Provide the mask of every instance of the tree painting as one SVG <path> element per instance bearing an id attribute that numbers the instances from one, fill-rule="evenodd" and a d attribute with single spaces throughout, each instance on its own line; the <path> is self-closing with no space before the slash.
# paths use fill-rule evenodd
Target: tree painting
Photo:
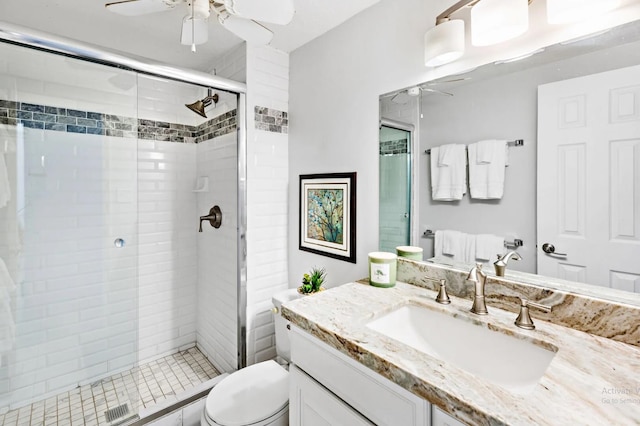
<path id="1" fill-rule="evenodd" d="M 307 194 L 307 237 L 323 241 L 340 244 L 343 244 L 343 239 L 344 189 L 308 189 Z"/>

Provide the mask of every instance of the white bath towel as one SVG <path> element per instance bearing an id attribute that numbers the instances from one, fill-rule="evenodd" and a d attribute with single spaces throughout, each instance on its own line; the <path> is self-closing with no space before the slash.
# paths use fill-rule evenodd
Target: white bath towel
<path id="1" fill-rule="evenodd" d="M 505 238 L 489 234 L 478 234 L 476 237 L 475 260 L 492 261 L 496 260 L 496 255 L 501 254 L 504 250 L 504 239 Z"/>
<path id="2" fill-rule="evenodd" d="M 492 141 L 483 141 L 468 145 L 469 171 L 469 179 L 470 197 L 477 199 L 498 199 L 502 198 L 504 191 L 506 156 L 506 141 L 500 140 L 494 140 Z M 490 152 L 490 162 L 483 162 L 486 158 L 486 152 Z M 478 157 L 479 148 L 482 143 L 483 156 Z"/>
<path id="3" fill-rule="evenodd" d="M 468 234 L 453 230 L 435 231 L 434 248 L 434 255 L 436 258 L 449 259 L 453 262 L 464 263 L 473 263 L 475 260 L 475 235 Z"/>
<path id="4" fill-rule="evenodd" d="M 458 144 L 453 144 L 440 147 L 431 148 L 431 173 L 432 199 L 440 201 L 449 201 L 460 200 L 466 192 L 466 163 L 465 146 Z M 440 165 L 441 158 L 440 151 L 442 149 L 448 151 L 442 158 L 443 163 Z"/>

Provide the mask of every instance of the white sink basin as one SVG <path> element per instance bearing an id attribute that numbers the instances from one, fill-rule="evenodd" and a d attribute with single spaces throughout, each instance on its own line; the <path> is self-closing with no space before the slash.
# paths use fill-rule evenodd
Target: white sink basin
<path id="1" fill-rule="evenodd" d="M 514 393 L 526 394 L 532 391 L 546 370 L 555 355 L 554 351 L 544 348 L 526 340 L 522 340 L 475 324 L 468 319 L 456 317 L 420 306 L 412 305 L 405 305 L 368 323 L 367 327 L 438 359 L 455 365 L 477 376 L 481 377 Z"/>

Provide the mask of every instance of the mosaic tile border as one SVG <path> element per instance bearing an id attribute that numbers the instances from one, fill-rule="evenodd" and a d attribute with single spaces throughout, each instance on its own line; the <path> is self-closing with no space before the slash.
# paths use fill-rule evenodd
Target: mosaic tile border
<path id="1" fill-rule="evenodd" d="M 397 140 L 380 142 L 379 154 L 382 155 L 404 154 L 408 153 L 408 141 L 405 137 L 405 139 L 401 139 Z"/>
<path id="2" fill-rule="evenodd" d="M 255 106 L 254 110 L 255 114 L 255 128 L 257 129 L 271 132 L 287 134 L 288 132 L 288 113 L 286 112 L 264 107 Z"/>
<path id="3" fill-rule="evenodd" d="M 209 139 L 227 134 L 237 130 L 237 110 L 230 111 L 196 126 L 159 121 L 80 110 L 6 100 L 0 100 L 0 124 L 14 125 L 21 124 L 28 128 L 107 136 L 162 141 L 186 143 L 198 143 Z"/>

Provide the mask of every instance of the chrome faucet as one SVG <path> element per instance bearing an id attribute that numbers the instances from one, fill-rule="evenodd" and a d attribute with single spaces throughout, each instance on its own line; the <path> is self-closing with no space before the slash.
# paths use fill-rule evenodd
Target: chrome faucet
<path id="1" fill-rule="evenodd" d="M 516 260 L 522 260 L 521 256 L 515 251 L 510 251 L 502 256 L 499 254 L 497 255 L 498 259 L 494 264 L 495 270 L 496 275 L 501 277 L 504 276 L 508 261 L 511 259 Z"/>
<path id="2" fill-rule="evenodd" d="M 484 315 L 488 314 L 485 301 L 485 286 L 487 275 L 482 270 L 482 263 L 476 263 L 469 273 L 466 281 L 473 283 L 475 287 L 474 301 L 470 312 L 480 315 Z"/>

